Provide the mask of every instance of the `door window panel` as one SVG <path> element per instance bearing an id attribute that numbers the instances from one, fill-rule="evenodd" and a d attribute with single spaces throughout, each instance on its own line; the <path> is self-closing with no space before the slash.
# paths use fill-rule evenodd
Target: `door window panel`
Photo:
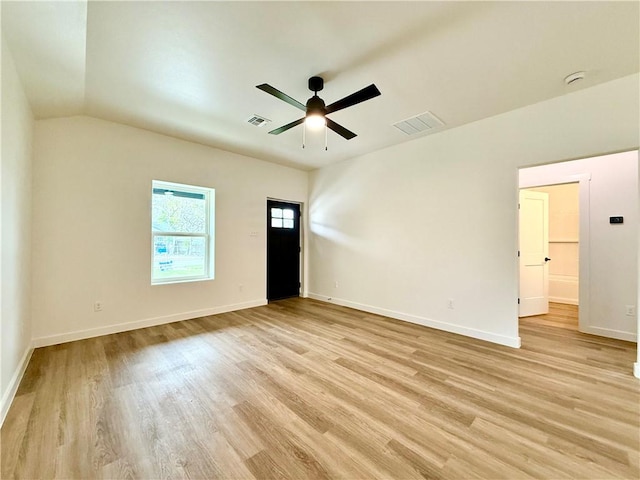
<path id="1" fill-rule="evenodd" d="M 292 209 L 280 208 L 271 208 L 271 226 L 274 228 L 279 228 L 292 229 L 295 227 L 294 222 L 294 212 Z"/>

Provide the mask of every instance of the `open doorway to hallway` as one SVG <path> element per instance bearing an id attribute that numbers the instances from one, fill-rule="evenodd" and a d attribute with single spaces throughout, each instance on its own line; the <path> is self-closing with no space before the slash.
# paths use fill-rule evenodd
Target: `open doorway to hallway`
<path id="1" fill-rule="evenodd" d="M 637 342 L 638 242 L 639 197 L 638 182 L 638 150 L 520 169 L 518 189 L 536 189 L 553 185 L 577 184 L 579 203 L 578 238 L 557 238 L 572 242 L 577 240 L 577 277 L 578 303 L 577 307 L 578 327 L 580 332 L 634 342 Z M 558 323 L 562 320 L 569 321 L 570 313 L 551 310 L 547 313 L 555 317 L 541 320 Z M 557 242 L 561 249 L 569 250 L 569 244 Z M 569 294 L 558 294 L 559 298 L 565 303 Z M 550 267 L 555 262 L 554 255 L 548 254 Z M 569 283 L 565 282 L 564 288 L 569 290 Z M 561 303 L 556 301 L 550 296 L 551 303 Z"/>

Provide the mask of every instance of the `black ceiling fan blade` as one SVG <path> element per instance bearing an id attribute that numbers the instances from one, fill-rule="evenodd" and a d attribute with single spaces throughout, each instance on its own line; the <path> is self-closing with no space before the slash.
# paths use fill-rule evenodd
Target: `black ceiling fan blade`
<path id="1" fill-rule="evenodd" d="M 375 85 L 372 84 L 366 87 L 331 104 L 326 107 L 326 112 L 327 114 L 349 107 L 368 100 L 377 96 L 381 95 L 381 93 Z"/>
<path id="2" fill-rule="evenodd" d="M 305 119 L 304 117 L 295 121 L 278 128 L 268 132 L 270 134 L 277 135 L 286 131 L 294 127 L 303 123 Z"/>
<path id="3" fill-rule="evenodd" d="M 299 102 L 286 94 L 271 86 L 265 83 L 255 87 L 261 90 L 278 98 L 303 111 L 307 111 L 305 105 Z"/>
<path id="4" fill-rule="evenodd" d="M 349 130 L 328 118 L 325 117 L 327 123 L 327 127 L 335 132 L 340 135 L 347 140 L 349 140 L 357 136 L 357 135 Z"/>

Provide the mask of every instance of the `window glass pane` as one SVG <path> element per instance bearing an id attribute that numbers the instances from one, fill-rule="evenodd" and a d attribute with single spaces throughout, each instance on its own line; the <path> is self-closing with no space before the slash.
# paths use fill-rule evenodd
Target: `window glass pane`
<path id="1" fill-rule="evenodd" d="M 271 208 L 271 217 L 274 218 L 282 218 L 283 215 L 282 210 L 283 209 L 277 208 Z"/>
<path id="2" fill-rule="evenodd" d="M 179 191 L 178 189 L 171 190 L 159 188 L 154 188 L 152 198 L 152 230 L 158 232 L 206 233 L 206 200 L 204 195 L 195 193 Z"/>
<path id="3" fill-rule="evenodd" d="M 282 228 L 283 224 L 283 220 L 280 218 L 272 218 L 271 221 L 271 226 L 275 228 Z"/>
<path id="4" fill-rule="evenodd" d="M 288 228 L 293 229 L 294 227 L 294 221 L 291 219 L 284 219 L 284 223 L 283 224 L 284 228 Z"/>
<path id="5" fill-rule="evenodd" d="M 151 205 L 152 241 L 152 258 L 151 285 L 181 281 L 214 279 L 214 234 L 215 190 L 211 188 L 178 184 L 153 180 L 152 185 Z"/>
<path id="6" fill-rule="evenodd" d="M 294 213 L 292 209 L 283 209 L 283 218 L 288 219 L 293 219 L 294 217 Z"/>
<path id="7" fill-rule="evenodd" d="M 206 268 L 205 237 L 169 236 L 155 236 L 154 241 L 153 264 L 153 278 L 162 280 L 169 279 L 178 279 L 182 277 L 194 277 L 207 275 Z"/>

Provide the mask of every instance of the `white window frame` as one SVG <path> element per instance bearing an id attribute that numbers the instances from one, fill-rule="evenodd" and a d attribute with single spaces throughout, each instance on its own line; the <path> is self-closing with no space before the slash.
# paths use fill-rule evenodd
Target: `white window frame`
<path id="1" fill-rule="evenodd" d="M 154 231 L 153 226 L 153 201 L 151 204 L 151 285 L 159 285 L 209 280 L 214 280 L 214 256 L 215 223 L 214 219 L 215 205 L 215 189 L 210 188 L 176 183 L 156 180 L 152 180 L 151 194 L 153 199 L 154 189 L 176 190 L 182 192 L 199 194 L 204 196 L 205 202 L 205 233 L 197 233 L 166 231 Z M 186 276 L 167 278 L 154 278 L 155 238 L 158 236 L 189 237 L 200 237 L 205 239 L 205 271 L 204 275 Z"/>

